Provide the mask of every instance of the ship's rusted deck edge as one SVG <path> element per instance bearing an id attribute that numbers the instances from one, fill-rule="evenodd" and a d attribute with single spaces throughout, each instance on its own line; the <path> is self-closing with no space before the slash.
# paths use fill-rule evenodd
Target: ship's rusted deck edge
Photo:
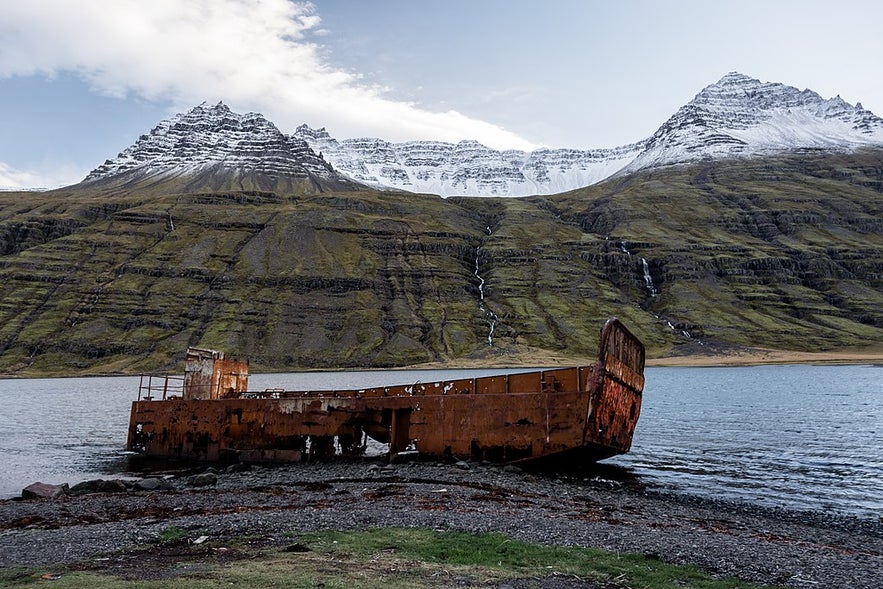
<path id="1" fill-rule="evenodd" d="M 147 455 L 215 461 L 293 461 L 364 452 L 368 438 L 388 444 L 390 456 L 412 447 L 427 456 L 470 458 L 502 463 L 542 461 L 553 457 L 587 463 L 628 451 L 639 414 L 644 383 L 644 346 L 623 324 L 613 317 L 603 326 L 598 360 L 592 365 L 465 379 L 339 391 L 247 391 L 248 363 L 223 359 L 223 354 L 209 350 L 190 349 L 180 397 L 170 394 L 167 380 L 159 401 L 154 394 L 133 403 L 127 448 Z"/>

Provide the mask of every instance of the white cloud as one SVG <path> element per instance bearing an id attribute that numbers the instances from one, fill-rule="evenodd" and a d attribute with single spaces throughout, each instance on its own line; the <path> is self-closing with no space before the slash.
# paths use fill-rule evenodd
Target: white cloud
<path id="1" fill-rule="evenodd" d="M 0 190 L 52 189 L 77 183 L 85 177 L 85 172 L 81 169 L 71 165 L 56 165 L 43 170 L 39 169 L 23 170 L 15 168 L 0 160 Z"/>
<path id="2" fill-rule="evenodd" d="M 312 4 L 278 0 L 127 0 L 30 0 L 26 2 L 4 2 L 0 11 L 0 75 L 52 75 L 62 72 L 76 72 L 88 81 L 96 92 L 114 96 L 135 96 L 153 100 L 169 100 L 183 109 L 201 102 L 222 100 L 235 109 L 261 111 L 288 133 L 301 122 L 325 126 L 338 137 L 373 135 L 395 140 L 416 139 L 458 140 L 472 138 L 494 147 L 531 148 L 535 146 L 517 135 L 488 122 L 473 119 L 455 111 L 430 112 L 415 105 L 386 98 L 384 89 L 364 84 L 357 74 L 337 69 L 325 62 L 316 40 L 327 34 Z"/>
<path id="3" fill-rule="evenodd" d="M 15 169 L 0 161 L 0 190 L 13 190 L 37 187 L 41 179 L 36 174 Z"/>

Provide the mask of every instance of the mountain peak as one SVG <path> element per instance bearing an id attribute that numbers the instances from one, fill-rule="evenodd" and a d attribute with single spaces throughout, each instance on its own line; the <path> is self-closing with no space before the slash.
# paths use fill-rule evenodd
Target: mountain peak
<path id="1" fill-rule="evenodd" d="M 237 114 L 221 101 L 212 106 L 204 102 L 187 111 L 160 122 L 149 134 L 140 136 L 134 144 L 90 173 L 83 182 L 93 182 L 116 179 L 121 176 L 143 178 L 161 176 L 191 176 L 204 173 L 210 169 L 214 175 L 220 174 L 226 177 L 239 177 L 256 174 L 263 178 L 258 184 L 273 184 L 281 177 L 339 180 L 339 175 L 302 140 L 286 136 L 274 124 L 258 113 Z M 212 181 L 220 186 L 224 182 Z"/>
<path id="2" fill-rule="evenodd" d="M 838 96 L 827 100 L 812 90 L 802 90 L 779 83 L 764 82 L 737 72 L 730 72 L 717 82 L 706 87 L 662 125 L 650 139 L 646 150 L 623 170 L 629 172 L 644 168 L 730 157 L 746 157 L 808 149 L 846 151 L 868 145 L 883 145 L 883 120 L 858 106 L 852 106 Z"/>
<path id="3" fill-rule="evenodd" d="M 742 85 L 749 84 L 759 84 L 761 81 L 736 71 L 732 71 L 725 75 L 712 86 Z"/>
<path id="4" fill-rule="evenodd" d="M 221 101 L 211 106 L 207 101 L 164 121 L 115 158 L 92 171 L 84 182 L 94 182 L 122 177 L 180 176 L 206 172 L 228 178 L 258 173 L 261 187 L 281 177 L 332 180 L 342 187 L 352 187 L 350 180 L 378 188 L 392 188 L 443 195 L 477 195 L 520 196 L 558 193 L 594 184 L 612 176 L 644 169 L 721 158 L 748 157 L 806 149 L 848 151 L 864 146 L 883 146 L 883 120 L 858 104 L 852 106 L 838 95 L 827 100 L 809 89 L 801 90 L 781 83 L 765 82 L 734 71 L 705 87 L 645 140 L 615 148 L 586 150 L 541 148 L 531 152 L 515 150 L 497 151 L 469 138 L 453 143 L 440 141 L 409 141 L 397 144 L 381 138 L 334 139 L 324 127 L 298 126 L 291 135 L 285 135 L 260 113 L 237 114 Z M 212 179 L 212 185 L 238 185 L 230 182 Z"/>

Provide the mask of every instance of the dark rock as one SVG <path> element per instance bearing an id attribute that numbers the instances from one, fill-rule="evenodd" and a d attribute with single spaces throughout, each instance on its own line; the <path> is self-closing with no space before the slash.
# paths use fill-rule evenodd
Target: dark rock
<path id="1" fill-rule="evenodd" d="M 21 495 L 23 499 L 54 499 L 66 495 L 69 489 L 67 484 L 59 485 L 46 484 L 39 482 L 35 482 L 23 489 Z"/>
<path id="2" fill-rule="evenodd" d="M 243 472 L 251 470 L 251 466 L 246 463 L 237 462 L 229 465 L 225 470 L 226 473 L 234 473 Z"/>
<path id="3" fill-rule="evenodd" d="M 105 480 L 101 488 L 101 491 L 107 493 L 116 493 L 129 491 L 125 481 L 117 479 L 111 480 Z"/>
<path id="4" fill-rule="evenodd" d="M 503 471 L 508 473 L 515 474 L 521 474 L 525 471 L 519 467 L 514 465 L 509 464 L 511 465 L 506 465 L 503 467 Z"/>
<path id="5" fill-rule="evenodd" d="M 198 487 L 205 486 L 211 486 L 217 484 L 218 479 L 216 475 L 212 473 L 203 473 L 188 477 L 187 482 L 192 486 Z"/>
<path id="6" fill-rule="evenodd" d="M 168 481 L 158 478 L 147 478 L 136 481 L 133 485 L 135 489 L 149 491 L 170 489 L 171 487 Z"/>
<path id="7" fill-rule="evenodd" d="M 462 470 L 470 470 L 470 464 L 464 461 L 459 461 L 455 463 L 455 467 Z"/>
<path id="8" fill-rule="evenodd" d="M 128 489 L 124 481 L 116 479 L 112 480 L 96 479 L 78 483 L 70 488 L 70 495 L 82 495 L 92 493 L 117 493 L 126 492 Z"/>
<path id="9" fill-rule="evenodd" d="M 84 481 L 73 485 L 70 489 L 70 495 L 82 495 L 90 493 L 95 493 L 99 492 L 99 483 L 103 483 L 103 480 L 96 480 Z"/>

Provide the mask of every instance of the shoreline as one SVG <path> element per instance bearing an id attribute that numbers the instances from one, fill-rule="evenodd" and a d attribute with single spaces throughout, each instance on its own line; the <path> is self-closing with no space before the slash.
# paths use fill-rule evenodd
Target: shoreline
<path id="1" fill-rule="evenodd" d="M 388 465 L 380 461 L 363 460 L 248 468 L 243 471 L 195 474 L 189 471 L 152 479 L 151 490 L 117 487 L 117 493 L 95 492 L 49 500 L 0 500 L 0 566 L 75 570 L 79 567 L 104 567 L 111 574 L 129 574 L 141 555 L 160 552 L 162 535 L 172 528 L 184 531 L 190 540 L 204 536 L 213 550 L 222 550 L 246 537 L 261 550 L 282 550 L 302 533 L 319 530 L 415 527 L 472 533 L 497 532 L 518 540 L 559 546 L 572 545 L 597 548 L 615 553 L 645 554 L 673 564 L 693 564 L 714 575 L 735 576 L 745 581 L 798 587 L 871 589 L 883 564 L 883 520 L 853 518 L 816 512 L 794 512 L 687 496 L 672 496 L 641 486 L 608 478 L 603 470 L 576 476 L 535 475 L 511 468 L 471 463 L 450 464 L 415 462 Z M 179 559 L 165 564 L 178 569 Z"/>
<path id="2" fill-rule="evenodd" d="M 843 350 L 823 352 L 807 352 L 751 348 L 726 353 L 690 354 L 653 357 L 648 357 L 645 362 L 646 367 L 716 367 L 802 364 L 807 365 L 883 365 L 883 349 Z M 581 357 L 557 355 L 539 352 L 535 354 L 517 354 L 497 358 L 470 359 L 421 364 L 387 370 L 424 369 L 440 369 L 549 368 L 571 366 L 590 363 L 595 360 Z"/>
<path id="3" fill-rule="evenodd" d="M 736 352 L 729 354 L 692 355 L 684 356 L 672 356 L 647 359 L 646 366 L 670 367 L 715 367 L 738 366 L 787 365 L 883 365 L 883 351 L 847 352 L 842 351 L 822 352 L 802 352 L 771 350 L 752 350 L 744 352 Z"/>
<path id="4" fill-rule="evenodd" d="M 725 353 L 691 354 L 652 357 L 648 357 L 645 363 L 646 367 L 716 367 L 782 365 L 883 365 L 883 348 L 818 352 L 807 352 L 750 348 Z M 413 370 L 530 369 L 551 369 L 590 364 L 594 362 L 594 358 L 552 354 L 542 349 L 480 358 L 466 358 L 394 367 L 294 368 L 272 368 L 253 366 L 250 371 L 252 375 L 282 373 L 317 372 L 389 372 Z M 143 373 L 98 371 L 65 375 L 53 374 L 42 374 L 0 373 L 0 379 L 108 377 L 132 377 Z"/>

